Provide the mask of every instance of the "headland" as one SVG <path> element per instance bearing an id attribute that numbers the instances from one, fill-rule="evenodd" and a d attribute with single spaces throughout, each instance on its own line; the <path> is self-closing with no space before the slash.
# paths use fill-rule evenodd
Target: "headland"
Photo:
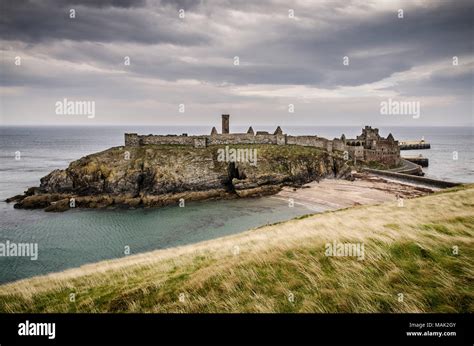
<path id="1" fill-rule="evenodd" d="M 29 188 L 24 194 L 9 198 L 6 202 L 15 202 L 15 208 L 26 209 L 44 209 L 48 211 L 64 211 L 71 208 L 140 207 L 156 207 L 198 200 L 253 197 L 275 194 L 285 186 L 299 186 L 328 177 L 350 179 L 353 171 L 361 167 L 386 168 L 399 167 L 402 162 L 398 143 L 390 133 L 386 139 L 380 136 L 378 130 L 367 126 L 362 129 L 362 133 L 354 139 L 346 139 L 345 134 L 331 140 L 317 136 L 295 136 L 284 134 L 279 125 L 273 134 L 262 131 L 255 132 L 251 126 L 246 133 L 230 133 L 229 128 L 230 115 L 222 115 L 222 133 L 218 133 L 215 126 L 209 135 L 196 136 L 180 135 L 142 135 L 126 133 L 124 146 L 111 148 L 102 152 L 89 155 L 71 163 L 68 168 L 55 170 L 40 180 L 40 186 Z"/>

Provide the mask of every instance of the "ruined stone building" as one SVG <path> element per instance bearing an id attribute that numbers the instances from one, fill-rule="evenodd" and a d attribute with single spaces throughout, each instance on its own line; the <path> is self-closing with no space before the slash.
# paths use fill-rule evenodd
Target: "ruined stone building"
<path id="1" fill-rule="evenodd" d="M 295 145 L 316 147 L 324 149 L 330 152 L 335 151 L 347 152 L 349 158 L 366 162 L 375 161 L 390 165 L 398 165 L 400 162 L 400 152 L 398 143 L 390 133 L 387 138 L 380 137 L 378 129 L 367 126 L 362 130 L 362 134 L 355 139 L 346 139 L 344 134 L 339 138 L 335 138 L 331 140 L 314 135 L 304 136 L 293 136 L 284 134 L 279 125 L 273 133 L 262 131 L 255 132 L 251 126 L 246 133 L 230 133 L 229 127 L 230 115 L 222 114 L 222 129 L 220 135 L 215 127 L 212 128 L 210 135 L 206 135 L 188 136 L 187 134 L 179 135 L 139 135 L 135 133 L 125 133 L 125 146 L 158 145 L 188 145 L 197 148 L 204 148 L 211 145 L 259 144 L 282 145 Z"/>
<path id="2" fill-rule="evenodd" d="M 368 162 L 375 161 L 393 165 L 399 164 L 400 160 L 400 155 L 399 142 L 394 140 L 394 136 L 390 133 L 385 139 L 379 135 L 379 130 L 370 126 L 366 126 L 362 130 L 362 134 L 353 139 L 345 140 L 345 147 L 352 157 Z"/>

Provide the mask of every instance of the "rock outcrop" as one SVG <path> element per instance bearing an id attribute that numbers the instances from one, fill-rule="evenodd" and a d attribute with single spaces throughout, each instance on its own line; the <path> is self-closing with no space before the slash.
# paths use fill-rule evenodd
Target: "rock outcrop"
<path id="1" fill-rule="evenodd" d="M 257 163 L 219 161 L 218 151 L 223 146 L 213 146 L 197 149 L 187 146 L 148 145 L 137 147 L 117 147 L 84 157 L 71 163 L 67 169 L 55 170 L 40 180 L 40 186 L 28 189 L 24 195 L 12 197 L 8 202 L 16 202 L 15 207 L 28 209 L 43 208 L 47 211 L 63 211 L 73 207 L 85 208 L 159 206 L 178 203 L 182 198 L 186 201 L 261 196 L 278 192 L 285 185 L 300 185 L 326 177 L 346 177 L 350 175 L 350 169 L 338 154 L 312 147 L 264 145 L 230 146 L 235 149 L 247 149 L 256 150 Z"/>

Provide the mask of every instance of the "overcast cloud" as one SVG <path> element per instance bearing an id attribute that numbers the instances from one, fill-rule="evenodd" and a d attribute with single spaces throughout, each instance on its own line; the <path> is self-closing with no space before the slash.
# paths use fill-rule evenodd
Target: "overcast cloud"
<path id="1" fill-rule="evenodd" d="M 290 125 L 372 125 L 376 126 L 473 125 L 473 36 L 474 1 L 397 1 L 393 0 L 255 1 L 126 1 L 116 0 L 100 1 L 12 1 L 0 0 L 0 44 L 2 55 L 0 78 L 1 104 L 0 124 L 137 124 L 163 125 L 184 124 L 218 124 L 220 113 L 231 113 L 233 124 Z M 96 101 L 96 118 L 55 114 L 55 102 L 63 99 Z M 409 116 L 380 114 L 380 101 L 392 100 L 421 102 L 421 116 L 417 120 Z M 296 112 L 288 113 L 288 104 L 293 104 Z M 185 104 L 185 113 L 178 112 L 179 104 Z M 343 56 L 349 57 L 349 66 L 343 64 Z M 70 18 L 70 9 L 75 9 L 76 18 Z M 398 9 L 403 9 L 404 18 L 398 18 Z M 130 65 L 124 65 L 124 57 L 130 57 Z M 295 18 L 289 18 L 289 10 L 294 10 Z M 453 56 L 458 58 L 458 65 L 453 65 Z M 15 64 L 17 56 L 21 58 L 21 65 Z M 182 8 L 186 18 L 178 17 Z M 236 55 L 240 64 L 234 65 Z"/>

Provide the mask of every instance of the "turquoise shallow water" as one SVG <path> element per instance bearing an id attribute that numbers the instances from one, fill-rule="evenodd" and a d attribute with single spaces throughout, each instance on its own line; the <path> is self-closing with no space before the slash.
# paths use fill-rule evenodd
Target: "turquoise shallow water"
<path id="1" fill-rule="evenodd" d="M 58 271 L 88 263 L 125 256 L 125 246 L 129 247 L 131 254 L 188 244 L 233 234 L 258 226 L 285 220 L 311 212 L 307 209 L 297 205 L 293 208 L 289 208 L 287 202 L 269 197 L 256 199 L 213 201 L 188 203 L 183 209 L 177 206 L 155 209 L 115 210 L 72 210 L 65 213 L 46 213 L 41 210 L 28 211 L 24 210 L 14 210 L 9 206 L 4 206 L 3 213 L 9 213 L 8 219 L 1 220 L 0 241 L 38 243 L 38 260 L 32 260 L 27 257 L 0 257 L 0 283 L 6 282 L 41 274 Z"/>
<path id="2" fill-rule="evenodd" d="M 39 248 L 38 260 L 34 261 L 24 257 L 0 257 L 0 283 L 66 269 L 88 263 L 124 256 L 125 246 L 129 246 L 132 254 L 158 249 L 188 244 L 241 232 L 250 228 L 285 220 L 313 212 L 299 205 L 289 208 L 286 202 L 270 197 L 255 199 L 199 202 L 187 204 L 184 209 L 176 206 L 158 209 L 116 210 L 74 210 L 63 213 L 46 213 L 41 210 L 14 210 L 13 206 L 0 201 L 0 243 L 7 241 L 37 243 Z M 27 187 L 39 185 L 39 179 L 54 169 L 66 168 L 68 163 L 85 155 L 123 144 L 123 132 L 154 133 L 183 133 L 196 134 L 209 133 L 211 128 L 203 127 L 141 127 L 0 127 L 0 200 L 22 193 Z M 472 128 L 393 128 L 379 130 L 384 137 L 391 131 L 397 139 L 418 139 L 422 136 L 432 144 L 432 150 L 419 151 L 430 159 L 430 167 L 426 170 L 427 176 L 462 182 L 474 182 L 474 165 Z M 316 134 L 329 138 L 339 137 L 344 132 L 349 139 L 360 133 L 360 127 L 310 127 L 298 128 L 284 128 L 288 134 Z M 21 152 L 21 160 L 14 160 L 16 150 Z M 452 151 L 458 151 L 458 160 L 452 160 Z M 245 131 L 247 128 L 232 128 L 232 132 Z M 408 151 L 403 154 L 414 155 L 416 151 Z M 274 130 L 269 127 L 258 130 Z"/>

